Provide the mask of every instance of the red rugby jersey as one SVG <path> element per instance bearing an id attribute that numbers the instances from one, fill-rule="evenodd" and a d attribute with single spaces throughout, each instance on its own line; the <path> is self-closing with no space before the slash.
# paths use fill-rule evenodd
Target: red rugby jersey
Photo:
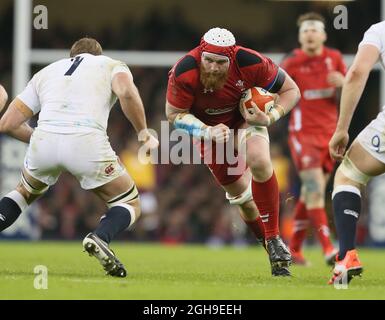
<path id="1" fill-rule="evenodd" d="M 338 71 L 345 75 L 346 73 L 346 67 L 341 54 L 338 50 L 326 47 L 324 47 L 321 55 L 310 57 L 302 49 L 295 49 L 281 62 L 281 67 L 291 76 L 298 86 L 301 92 L 301 98 L 297 106 L 292 110 L 290 115 L 289 132 L 301 131 L 307 133 L 321 134 L 324 133 L 330 135 L 334 132 L 336 126 L 338 115 L 338 103 L 336 95 L 336 88 L 327 83 L 327 76 L 330 71 Z"/>
<path id="2" fill-rule="evenodd" d="M 213 126 L 222 123 L 231 128 L 237 128 L 244 120 L 241 115 L 239 109 L 239 101 L 243 91 L 254 86 L 262 87 L 272 92 L 278 92 L 283 83 L 285 75 L 272 60 L 253 50 L 236 45 L 234 59 L 230 64 L 227 81 L 222 89 L 211 92 L 206 90 L 201 83 L 199 77 L 199 71 L 201 58 L 200 54 L 199 47 L 192 50 L 177 62 L 169 73 L 167 93 L 167 99 L 170 104 L 178 108 L 187 109 L 205 124 Z"/>

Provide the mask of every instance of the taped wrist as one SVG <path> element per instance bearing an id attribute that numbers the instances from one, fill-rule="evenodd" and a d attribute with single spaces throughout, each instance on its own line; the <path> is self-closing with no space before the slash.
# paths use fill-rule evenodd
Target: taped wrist
<path id="1" fill-rule="evenodd" d="M 209 139 L 210 139 L 210 132 L 208 127 L 201 121 L 193 115 L 191 114 L 178 114 L 175 119 L 174 122 L 174 126 L 175 128 L 183 130 L 187 132 L 191 135 L 198 138 Z"/>
<path id="2" fill-rule="evenodd" d="M 285 109 L 280 105 L 279 104 L 275 104 L 273 108 L 269 111 L 268 115 L 270 120 L 269 122 L 269 126 L 270 125 L 275 122 L 279 120 L 279 119 L 285 115 Z"/>

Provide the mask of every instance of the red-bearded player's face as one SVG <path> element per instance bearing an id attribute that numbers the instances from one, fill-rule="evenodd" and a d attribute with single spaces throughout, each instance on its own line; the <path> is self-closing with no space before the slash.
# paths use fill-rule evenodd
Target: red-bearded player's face
<path id="1" fill-rule="evenodd" d="M 200 80 L 203 85 L 206 89 L 217 90 L 222 88 L 226 82 L 230 63 L 229 58 L 225 56 L 207 52 L 203 52 L 201 57 L 200 74 Z"/>

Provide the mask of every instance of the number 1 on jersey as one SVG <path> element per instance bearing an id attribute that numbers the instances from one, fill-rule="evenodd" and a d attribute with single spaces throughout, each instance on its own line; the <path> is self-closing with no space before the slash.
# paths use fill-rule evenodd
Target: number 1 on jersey
<path id="1" fill-rule="evenodd" d="M 72 75 L 72 74 L 76 69 L 82 61 L 85 58 L 78 56 L 76 56 L 74 61 L 70 68 L 69 68 L 65 74 L 65 76 L 69 76 Z"/>

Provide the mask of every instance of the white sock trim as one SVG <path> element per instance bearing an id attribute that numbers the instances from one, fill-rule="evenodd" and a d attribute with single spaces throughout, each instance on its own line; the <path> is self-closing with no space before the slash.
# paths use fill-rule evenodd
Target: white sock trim
<path id="1" fill-rule="evenodd" d="M 135 221 L 136 219 L 134 207 L 128 204 L 124 203 L 120 203 L 115 205 L 114 204 L 114 208 L 116 206 L 120 206 L 128 210 L 130 214 L 131 218 L 131 220 L 129 226 L 128 225 L 127 229 L 131 227 L 131 226 Z"/>
<path id="2" fill-rule="evenodd" d="M 332 200 L 336 194 L 340 192 L 349 192 L 354 193 L 361 197 L 361 195 L 360 191 L 357 187 L 350 185 L 340 185 L 336 187 L 335 187 L 332 194 Z"/>
<path id="3" fill-rule="evenodd" d="M 18 190 L 14 190 L 12 191 L 6 195 L 4 196 L 13 200 L 18 205 L 22 212 L 28 207 L 28 205 L 25 199 L 22 195 L 22 194 L 17 191 Z"/>

